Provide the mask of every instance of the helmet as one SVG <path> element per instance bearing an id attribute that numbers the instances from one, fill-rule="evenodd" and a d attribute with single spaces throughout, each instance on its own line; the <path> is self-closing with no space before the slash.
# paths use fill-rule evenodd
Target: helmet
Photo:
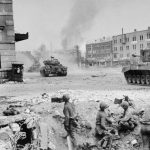
<path id="1" fill-rule="evenodd" d="M 128 102 L 124 101 L 123 101 L 120 106 L 124 109 L 128 109 L 129 105 Z"/>
<path id="2" fill-rule="evenodd" d="M 101 102 L 99 107 L 101 107 L 99 108 L 103 110 L 109 107 L 105 102 Z"/>
<path id="3" fill-rule="evenodd" d="M 69 98 L 69 94 L 64 94 L 62 98 L 65 102 L 68 101 L 69 101 L 70 97 Z"/>

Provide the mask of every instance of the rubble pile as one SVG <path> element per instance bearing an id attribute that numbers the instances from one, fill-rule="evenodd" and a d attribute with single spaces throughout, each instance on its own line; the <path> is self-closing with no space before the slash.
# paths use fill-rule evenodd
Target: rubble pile
<path id="1" fill-rule="evenodd" d="M 37 146 L 39 145 L 34 145 L 34 141 L 38 139 L 38 135 L 37 128 L 39 118 L 40 117 L 36 115 L 32 113 L 33 114 L 29 114 L 23 113 L 24 114 L 20 114 L 11 116 L 1 116 L 0 119 L 0 128 L 1 126 L 0 133 L 0 149 L 2 150 L 6 150 L 6 149 L 10 150 L 14 150 L 21 149 L 29 147 Z M 37 136 L 35 136 L 36 134 Z"/>
<path id="2" fill-rule="evenodd" d="M 44 93 L 37 96 L 29 97 L 14 97 L 7 99 L 4 104 L 2 101 L 3 112 L 0 118 L 0 149 L 5 150 L 3 147 L 11 147 L 7 149 L 13 150 L 14 146 L 21 150 L 26 149 L 30 147 L 43 147 L 44 150 L 48 147 L 52 150 L 58 149 L 68 150 L 67 145 L 66 132 L 64 129 L 64 124 L 63 106 L 62 95 L 66 93 L 70 93 L 71 100 L 74 104 L 76 108 L 77 115 L 76 119 L 77 123 L 76 135 L 78 144 L 79 145 L 78 150 L 82 150 L 86 149 L 93 150 L 99 147 L 95 144 L 95 124 L 96 114 L 98 110 L 99 104 L 101 100 L 99 92 L 93 94 L 86 92 L 83 95 L 82 91 L 61 90 L 56 93 L 49 93 L 51 94 Z M 136 126 L 133 131 L 127 131 L 123 133 L 120 133 L 120 139 L 112 139 L 111 149 L 125 150 L 138 149 L 140 150 L 141 146 L 141 139 L 139 135 L 139 126 Z M 116 125 L 119 116 L 123 112 L 119 105 L 124 101 L 130 102 L 130 109 L 135 111 L 136 120 L 138 123 L 143 111 L 137 107 L 134 103 L 134 99 L 132 100 L 128 97 L 123 96 L 123 98 L 114 98 L 107 95 L 102 95 L 109 104 L 111 104 L 109 114 L 112 119 L 116 120 Z M 15 141 L 13 145 L 11 141 Z"/>

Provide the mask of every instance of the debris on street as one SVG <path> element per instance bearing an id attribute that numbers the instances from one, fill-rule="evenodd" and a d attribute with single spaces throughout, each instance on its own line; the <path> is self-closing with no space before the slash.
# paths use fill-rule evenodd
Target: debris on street
<path id="1" fill-rule="evenodd" d="M 148 102 L 149 96 L 147 93 L 147 89 L 142 89 L 142 87 L 133 87 L 133 89 L 123 90 L 119 90 L 123 87 L 119 85 L 124 83 L 121 82 L 116 86 L 114 90 L 106 88 L 110 85 L 110 87 L 115 80 L 110 79 L 110 75 L 107 73 L 93 73 L 90 75 L 84 76 L 85 80 L 74 75 L 75 81 L 68 75 L 64 80 L 57 78 L 51 78 L 51 81 L 46 82 L 43 80 L 50 80 L 47 78 L 43 79 L 39 78 L 39 82 L 42 81 L 42 85 L 37 86 L 36 79 L 34 79 L 34 82 L 29 81 L 27 84 L 5 84 L 4 86 L 10 87 L 10 90 L 14 88 L 15 90 L 13 91 L 14 95 L 8 95 L 0 97 L 0 124 L 1 126 L 0 133 L 5 131 L 4 137 L 7 137 L 7 133 L 8 134 L 17 139 L 11 139 L 17 143 L 12 144 L 8 139 L 8 143 L 4 142 L 3 134 L 0 134 L 0 150 L 4 147 L 10 147 L 10 150 L 14 147 L 16 147 L 21 150 L 31 149 L 31 147 L 48 148 L 54 150 L 68 150 L 67 138 L 67 134 L 64 128 L 64 117 L 63 110 L 64 102 L 62 98 L 64 94 L 69 94 L 70 98 L 70 102 L 76 107 L 76 111 L 77 115 L 76 117 L 77 127 L 75 131 L 75 135 L 77 140 L 78 150 L 97 150 L 101 148 L 106 149 L 108 148 L 122 150 L 142 150 L 142 142 L 140 134 L 140 121 L 144 113 L 145 108 Z M 105 137 L 97 143 L 95 136 L 95 124 L 97 111 L 99 110 L 99 105 L 101 101 L 108 102 L 110 106 L 107 113 L 110 118 L 113 122 L 113 127 L 117 130 L 119 130 L 120 126 L 119 122 L 124 114 L 124 111 L 121 105 L 125 101 L 129 106 L 128 110 L 133 116 L 127 120 L 127 124 L 136 125 L 131 129 L 133 130 L 119 131 L 119 136 L 110 137 L 112 136 Z M 67 87 L 69 82 L 70 86 L 73 86 L 82 82 L 88 86 L 89 85 L 94 88 L 92 90 L 84 87 L 80 84 L 81 88 L 75 89 Z M 40 90 L 37 92 L 33 91 L 33 94 L 27 94 L 27 86 L 32 92 L 31 87 Z M 23 86 L 24 91 L 22 93 L 16 94 L 17 92 Z M 99 77 L 92 78 L 92 75 L 99 75 Z M 106 74 L 108 75 L 102 79 L 101 77 Z M 32 132 L 33 140 L 30 134 L 28 134 Z M 29 136 L 29 140 L 25 139 Z M 117 78 L 115 75 L 113 77 Z M 103 83 L 106 81 L 106 84 Z M 116 81 L 118 82 L 118 78 Z M 140 90 L 140 92 L 136 91 Z"/>

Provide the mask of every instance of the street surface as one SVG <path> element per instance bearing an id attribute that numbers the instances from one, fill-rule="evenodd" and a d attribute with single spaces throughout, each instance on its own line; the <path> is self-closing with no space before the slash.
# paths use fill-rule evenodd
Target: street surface
<path id="1" fill-rule="evenodd" d="M 129 94 L 142 95 L 144 92 L 143 99 L 144 99 L 150 95 L 149 91 L 150 87 L 132 85 L 128 85 L 126 82 L 122 72 L 121 73 L 121 68 L 97 68 L 91 69 L 87 68 L 89 69 L 76 69 L 72 71 L 69 71 L 67 76 L 65 77 L 41 77 L 39 73 L 24 73 L 24 83 L 18 83 L 10 82 L 3 84 L 0 85 L 0 96 L 21 96 L 38 94 L 43 93 L 48 93 L 55 92 L 61 90 L 72 90 L 76 91 L 78 90 L 94 92 L 94 91 L 98 91 L 102 93 L 108 93 L 112 92 L 117 95 L 121 95 L 122 93 Z"/>
<path id="2" fill-rule="evenodd" d="M 12 103 L 20 103 L 24 105 L 26 110 L 26 105 L 23 103 L 29 102 L 31 105 L 30 110 L 40 115 L 45 122 L 55 131 L 55 137 L 52 138 L 57 149 L 67 150 L 66 141 L 62 139 L 61 135 L 65 132 L 62 124 L 58 121 L 52 116 L 63 116 L 63 103 L 51 103 L 51 96 L 61 96 L 65 93 L 69 93 L 71 98 L 75 103 L 76 108 L 77 112 L 82 118 L 90 123 L 92 127 L 92 131 L 88 135 L 89 137 L 82 135 L 78 135 L 78 142 L 82 144 L 86 141 L 89 142 L 93 141 L 93 135 L 95 127 L 95 120 L 96 114 L 99 108 L 99 101 L 106 101 L 110 106 L 110 110 L 116 113 L 120 114 L 123 110 L 114 104 L 114 98 L 121 98 L 125 95 L 129 96 L 129 98 L 133 100 L 133 102 L 138 110 L 148 106 L 150 102 L 150 87 L 144 86 L 128 85 L 125 80 L 120 68 L 99 68 L 77 69 L 69 70 L 67 77 L 41 77 L 39 73 L 24 73 L 24 83 L 19 83 L 9 82 L 4 84 L 0 84 L 0 113 L 7 109 L 8 105 Z M 120 150 L 130 150 L 132 146 L 131 144 L 125 144 L 130 142 L 138 136 L 139 138 L 139 127 L 134 134 L 130 134 L 122 138 L 120 145 Z M 46 98 L 43 97 L 43 92 Z M 138 142 L 140 143 L 140 139 Z"/>

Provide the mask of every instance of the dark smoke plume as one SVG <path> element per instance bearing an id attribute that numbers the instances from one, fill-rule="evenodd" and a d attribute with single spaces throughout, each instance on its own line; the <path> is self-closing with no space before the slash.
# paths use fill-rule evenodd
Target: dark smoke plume
<path id="1" fill-rule="evenodd" d="M 102 0 L 75 0 L 74 3 L 73 7 L 71 10 L 69 19 L 65 27 L 63 28 L 62 33 L 62 46 L 64 50 L 72 48 L 75 45 L 81 44 L 83 41 L 83 33 L 84 33 L 90 29 L 91 26 L 92 28 L 92 24 L 95 18 L 98 13 L 100 6 L 99 8 L 100 2 Z"/>

